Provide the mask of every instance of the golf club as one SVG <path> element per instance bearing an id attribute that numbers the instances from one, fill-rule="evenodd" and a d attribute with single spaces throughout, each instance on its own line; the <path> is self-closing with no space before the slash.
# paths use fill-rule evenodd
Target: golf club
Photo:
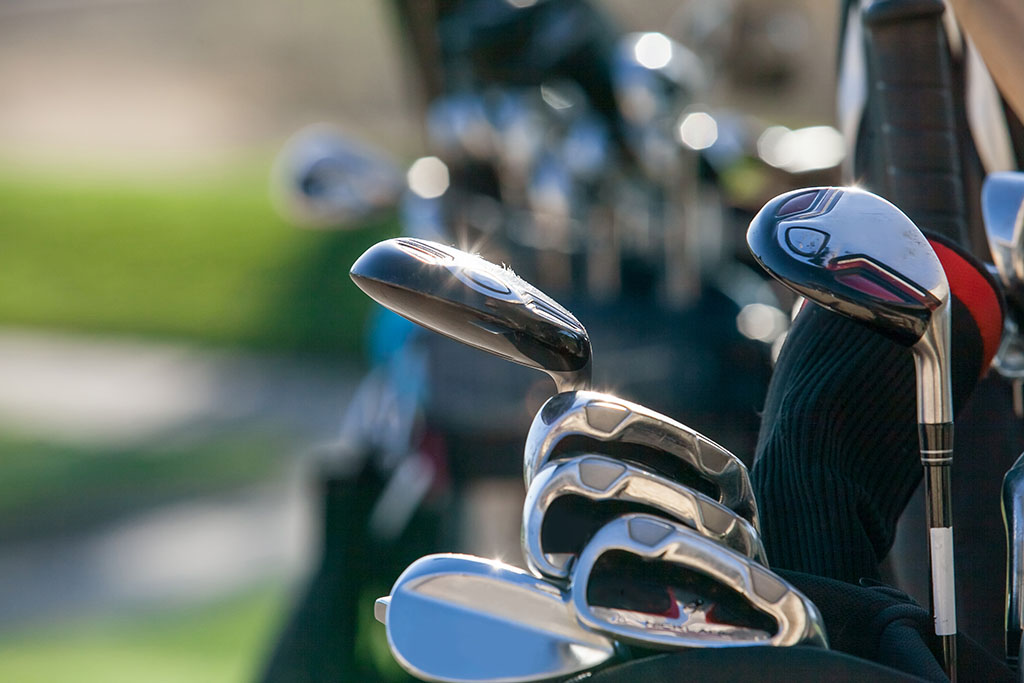
<path id="1" fill-rule="evenodd" d="M 1011 667 L 1017 669 L 1019 665 L 1020 646 L 1024 624 L 1024 455 L 1022 455 L 1007 472 L 1004 478 L 1002 488 L 1002 509 L 1006 535 L 1007 562 L 1006 575 L 1005 641 L 1006 660 Z"/>
<path id="2" fill-rule="evenodd" d="M 411 564 L 396 581 L 389 596 L 376 601 L 375 616 L 386 625 L 388 644 L 396 660 L 409 673 L 424 680 L 457 682 L 480 681 L 535 681 L 567 676 L 602 665 L 617 655 L 617 646 L 611 639 L 583 628 L 576 622 L 567 604 L 568 597 L 555 586 L 509 565 L 468 555 L 440 554 L 424 556 Z"/>
<path id="3" fill-rule="evenodd" d="M 757 529 L 759 524 L 756 504 L 747 469 L 740 460 L 726 449 L 697 432 L 655 411 L 609 394 L 590 391 L 575 391 L 556 395 L 549 399 L 536 414 L 527 435 L 524 458 L 524 479 L 528 489 L 537 472 L 548 462 L 574 453 L 598 451 L 640 465 L 704 494 L 743 517 Z"/>
<path id="4" fill-rule="evenodd" d="M 497 266 L 478 256 L 441 244 L 413 238 L 396 238 L 381 242 L 369 248 L 352 266 L 350 275 L 357 285 L 374 300 L 395 312 L 435 332 L 511 361 L 546 372 L 554 381 L 559 392 L 588 387 L 591 377 L 591 343 L 586 330 L 571 313 L 508 269 Z"/>
<path id="5" fill-rule="evenodd" d="M 660 649 L 695 647 L 717 647 L 814 645 L 828 647 L 822 619 L 815 605 L 792 586 L 762 565 L 717 543 L 684 526 L 646 514 L 628 514 L 614 520 L 598 531 L 584 549 L 571 572 L 571 604 L 581 625 L 625 643 Z"/>
<path id="6" fill-rule="evenodd" d="M 537 574 L 556 579 L 567 579 L 571 558 L 578 554 L 591 536 L 607 522 L 627 512 L 644 512 L 672 519 L 762 564 L 767 565 L 764 549 L 758 534 L 751 524 L 717 502 L 678 483 L 616 459 L 593 453 L 551 463 L 540 470 L 529 487 L 524 506 L 522 533 L 522 544 L 527 566 Z"/>
<path id="7" fill-rule="evenodd" d="M 771 199 L 751 221 L 746 240 L 756 260 L 774 277 L 799 294 L 827 308 L 859 322 L 905 346 L 912 348 L 917 378 L 917 404 L 921 459 L 925 469 L 926 514 L 929 528 L 932 598 L 936 633 L 942 640 L 947 674 L 955 678 L 956 614 L 950 470 L 953 456 L 953 427 L 950 362 L 949 286 L 942 266 L 924 235 L 903 212 L 879 196 L 854 188 L 815 188 L 792 191 Z"/>
<path id="8" fill-rule="evenodd" d="M 982 212 L 987 236 L 997 275 L 1003 284 L 1010 315 L 1005 317 L 1003 338 L 993 364 L 1001 375 L 1011 380 L 1013 388 L 1014 410 L 1018 417 L 1024 417 L 1024 340 L 1019 330 L 1024 321 L 1024 210 L 1024 172 L 995 172 L 987 175 L 982 187 Z"/>

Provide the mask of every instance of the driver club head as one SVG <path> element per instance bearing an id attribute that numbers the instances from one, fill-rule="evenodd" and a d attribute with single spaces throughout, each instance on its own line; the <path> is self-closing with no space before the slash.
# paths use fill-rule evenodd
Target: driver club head
<path id="1" fill-rule="evenodd" d="M 940 424 L 952 422 L 948 365 L 949 343 L 949 286 L 941 263 L 924 235 L 904 213 L 880 196 L 856 188 L 824 187 L 790 191 L 770 200 L 752 220 L 746 237 L 752 254 L 767 272 L 797 293 L 829 309 L 860 322 L 900 344 L 912 348 L 918 367 L 918 411 L 921 424 Z"/>
<path id="2" fill-rule="evenodd" d="M 680 483 L 717 501 L 759 528 L 757 508 L 747 469 L 739 459 L 722 446 L 680 423 L 645 407 L 610 394 L 590 391 L 575 391 L 555 395 L 543 405 L 534 418 L 527 436 L 524 457 L 524 479 L 528 489 L 537 472 L 549 462 L 581 452 L 601 452 L 638 465 Z"/>
<path id="3" fill-rule="evenodd" d="M 440 554 L 424 556 L 411 564 L 396 581 L 389 596 L 376 601 L 375 616 L 385 623 L 388 642 L 393 656 L 406 671 L 422 680 L 459 682 L 480 681 L 533 681 L 561 678 L 602 665 L 618 654 L 617 645 L 608 637 L 586 630 L 575 621 L 567 604 L 567 596 L 557 587 L 509 565 L 468 555 Z"/>
<path id="4" fill-rule="evenodd" d="M 817 607 L 798 590 L 765 567 L 680 524 L 646 514 L 628 514 L 613 520 L 594 535 L 573 567 L 571 575 L 571 604 L 581 625 L 625 643 L 656 649 L 723 647 L 812 645 L 828 647 L 822 619 Z"/>
<path id="5" fill-rule="evenodd" d="M 476 255 L 427 240 L 404 237 L 383 241 L 369 248 L 351 267 L 350 276 L 365 293 L 385 307 L 435 332 L 513 362 L 545 372 L 552 377 L 559 391 L 586 387 L 590 384 L 592 350 L 589 336 L 583 326 L 571 313 L 508 269 L 497 266 Z"/>
<path id="6" fill-rule="evenodd" d="M 1024 172 L 995 172 L 987 175 L 982 187 L 982 212 L 987 236 L 994 264 L 1002 282 L 1010 294 L 1019 297 L 1024 286 Z"/>
<path id="7" fill-rule="evenodd" d="M 541 469 L 531 483 L 525 499 L 522 530 L 522 545 L 527 566 L 539 575 L 562 580 L 568 577 L 572 558 L 580 553 L 590 537 L 608 521 L 627 512 L 645 512 L 682 523 L 701 534 L 767 566 L 764 548 L 757 532 L 751 524 L 715 501 L 676 482 L 620 460 L 596 454 L 587 454 L 553 462 Z"/>

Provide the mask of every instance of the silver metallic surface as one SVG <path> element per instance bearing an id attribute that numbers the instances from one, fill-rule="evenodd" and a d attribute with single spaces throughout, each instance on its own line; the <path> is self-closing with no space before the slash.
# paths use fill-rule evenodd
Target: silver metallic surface
<path id="1" fill-rule="evenodd" d="M 685 527 L 650 515 L 630 514 L 618 518 L 601 529 L 589 543 L 573 568 L 571 579 L 573 608 L 579 621 L 585 626 L 622 642 L 662 649 L 697 647 L 736 647 L 756 645 L 784 646 L 801 645 L 828 646 L 822 619 L 815 605 L 791 585 L 766 568 Z M 592 606 L 588 599 L 589 584 L 595 578 L 594 567 L 605 554 L 620 550 L 651 563 L 664 563 L 695 572 L 719 583 L 741 597 L 754 609 L 775 621 L 776 633 L 719 622 L 712 616 L 714 606 L 700 603 L 677 604 L 671 612 L 658 614 L 615 607 Z M 672 595 L 672 587 L 665 588 Z"/>
<path id="2" fill-rule="evenodd" d="M 604 664 L 616 654 L 615 642 L 604 636 L 584 629 L 575 621 L 567 604 L 567 597 L 555 586 L 508 565 L 467 555 L 440 554 L 424 556 L 409 566 L 395 582 L 385 611 L 388 643 L 396 660 L 410 674 L 427 681 L 534 681 L 571 675 Z"/>
<path id="3" fill-rule="evenodd" d="M 555 501 L 566 496 L 577 496 L 587 499 L 598 512 L 603 502 L 640 505 L 653 509 L 762 564 L 767 565 L 764 548 L 757 532 L 749 522 L 711 499 L 671 480 L 610 457 L 588 454 L 551 463 L 540 470 L 532 481 L 526 496 L 523 512 L 522 541 L 524 556 L 528 566 L 536 573 L 557 579 L 567 579 L 572 554 L 547 552 L 543 532 L 546 521 L 554 521 L 550 511 Z M 587 538 L 580 538 L 580 550 L 585 545 Z"/>
<path id="4" fill-rule="evenodd" d="M 951 339 L 949 302 L 948 293 L 940 307 L 934 310 L 932 318 L 923 336 L 912 348 L 915 364 L 917 383 L 917 411 L 919 424 L 940 424 L 953 422 L 950 359 Z"/>
<path id="5" fill-rule="evenodd" d="M 718 491 L 717 501 L 735 512 L 758 528 L 757 508 L 747 469 L 739 459 L 723 447 L 699 433 L 672 419 L 638 404 L 604 393 L 589 391 L 575 391 L 557 395 L 548 400 L 537 413 L 528 432 L 524 455 L 524 478 L 527 488 L 538 471 L 553 458 L 559 442 L 569 436 L 580 436 L 603 442 L 615 442 L 645 446 L 668 454 Z M 590 449 L 600 451 L 599 444 Z M 649 463 L 639 463 L 649 467 Z"/>
<path id="6" fill-rule="evenodd" d="M 1002 510 L 1006 532 L 1007 554 L 1005 624 L 1005 644 L 1007 661 L 1013 666 L 1018 666 L 1022 633 L 1024 625 L 1024 455 L 1022 455 L 1007 472 L 1004 478 L 1002 488 Z"/>
<path id="7" fill-rule="evenodd" d="M 1020 288 L 1024 283 L 1024 253 L 1021 248 L 1024 243 L 1024 173 L 1013 171 L 989 173 L 982 186 L 982 212 L 992 257 L 1000 278 L 1008 288 Z"/>
<path id="8" fill-rule="evenodd" d="M 589 336 L 581 323 L 568 311 L 551 298 L 512 272 L 475 255 L 444 244 L 408 237 L 384 240 L 368 248 L 350 268 L 350 277 L 365 293 L 380 304 L 428 329 L 507 360 L 545 372 L 553 379 L 559 392 L 589 387 L 592 369 L 592 350 Z"/>

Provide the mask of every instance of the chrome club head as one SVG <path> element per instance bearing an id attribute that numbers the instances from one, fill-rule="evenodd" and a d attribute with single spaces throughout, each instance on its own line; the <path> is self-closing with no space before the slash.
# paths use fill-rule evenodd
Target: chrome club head
<path id="1" fill-rule="evenodd" d="M 381 242 L 369 248 L 352 266 L 350 274 L 357 285 L 378 303 L 427 328 L 461 342 L 511 361 L 546 372 L 554 380 L 559 392 L 588 386 L 591 378 L 591 343 L 585 328 L 571 313 L 508 269 L 497 266 L 480 257 L 442 244 L 414 238 L 396 238 Z"/>
<path id="2" fill-rule="evenodd" d="M 748 244 L 756 260 L 776 279 L 810 300 L 863 323 L 903 345 L 914 348 L 918 367 L 919 387 L 918 400 L 919 422 L 926 424 L 949 423 L 952 419 L 948 382 L 949 324 L 948 318 L 949 286 L 942 266 L 926 238 L 907 216 L 884 198 L 856 188 L 823 187 L 792 191 L 771 199 L 751 221 L 747 236 Z"/>
<path id="3" fill-rule="evenodd" d="M 525 499 L 522 532 L 522 545 L 527 565 L 537 573 L 557 579 L 568 578 L 571 557 L 579 553 L 593 534 L 607 522 L 627 512 L 646 512 L 677 521 L 722 544 L 763 564 L 767 564 L 764 549 L 758 534 L 750 523 L 711 499 L 671 480 L 614 458 L 593 454 L 587 454 L 553 462 L 541 469 L 531 483 Z"/>
<path id="4" fill-rule="evenodd" d="M 567 605 L 567 598 L 557 587 L 511 566 L 467 555 L 441 554 L 424 556 L 411 564 L 396 581 L 389 597 L 377 600 L 375 614 L 386 623 L 388 643 L 395 658 L 409 674 L 430 681 L 531 681 L 559 678 L 600 666 L 616 655 L 616 645 L 611 639 L 583 628 L 575 620 Z"/>
<path id="5" fill-rule="evenodd" d="M 317 124 L 300 130 L 286 144 L 275 161 L 273 173 L 273 196 L 281 211 L 293 220 L 304 226 L 349 228 L 356 227 L 375 214 L 396 207 L 405 183 L 402 172 L 393 160 L 381 151 L 327 125 Z"/>
<path id="6" fill-rule="evenodd" d="M 822 619 L 815 605 L 790 584 L 751 559 L 734 552 L 684 526 L 650 515 L 629 513 L 609 523 L 592 538 L 573 567 L 571 575 L 571 604 L 582 625 L 624 643 L 653 648 L 721 647 L 814 645 L 828 647 Z"/>
<path id="7" fill-rule="evenodd" d="M 575 391 L 557 395 L 548 400 L 536 414 L 527 436 L 524 457 L 524 479 L 528 489 L 537 472 L 548 462 L 580 452 L 602 452 L 641 466 L 700 492 L 732 510 L 758 528 L 757 508 L 747 469 L 739 459 L 722 446 L 680 423 L 652 410 L 609 394 L 590 391 Z"/>
<path id="8" fill-rule="evenodd" d="M 988 174 L 982 188 L 982 211 L 987 236 L 994 263 L 1000 278 L 1010 294 L 1019 294 L 1024 285 L 1024 172 L 997 172 Z"/>

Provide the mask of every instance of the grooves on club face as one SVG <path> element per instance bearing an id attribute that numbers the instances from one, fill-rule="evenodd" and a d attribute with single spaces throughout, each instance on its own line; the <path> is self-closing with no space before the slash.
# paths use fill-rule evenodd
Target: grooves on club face
<path id="1" fill-rule="evenodd" d="M 352 266 L 350 274 L 355 283 L 368 295 L 383 306 L 433 331 L 508 360 L 546 372 L 554 379 L 560 391 L 589 385 L 591 368 L 591 344 L 586 330 L 573 315 L 547 296 L 511 272 L 479 257 L 442 244 L 419 239 L 403 237 L 383 241 L 369 248 Z"/>
<path id="2" fill-rule="evenodd" d="M 547 401 L 536 414 L 529 430 L 524 451 L 524 479 L 528 489 L 537 472 L 549 462 L 584 452 L 600 452 L 636 464 L 689 487 L 719 502 L 758 528 L 757 508 L 746 467 L 737 457 L 720 445 L 680 423 L 645 407 L 609 394 L 589 391 L 559 393 Z"/>
<path id="3" fill-rule="evenodd" d="M 982 186 L 982 212 L 991 253 L 1000 278 L 1010 293 L 1020 297 L 1020 290 L 1024 285 L 1024 194 L 1024 172 L 996 172 L 988 174 Z"/>
<path id="4" fill-rule="evenodd" d="M 597 667 L 617 654 L 615 642 L 581 627 L 572 616 L 566 597 L 558 588 L 523 571 L 501 563 L 467 555 L 439 554 L 425 556 L 412 563 L 397 580 L 385 608 L 388 643 L 395 658 L 409 674 L 430 681 L 534 681 L 562 677 Z"/>
<path id="5" fill-rule="evenodd" d="M 522 546 L 527 564 L 535 573 L 560 580 L 568 578 L 570 559 L 579 553 L 594 534 L 609 521 L 625 513 L 643 512 L 677 521 L 714 540 L 762 564 L 767 565 L 764 549 L 758 534 L 751 524 L 720 504 L 671 480 L 615 459 L 595 454 L 589 454 L 554 462 L 541 469 L 530 485 L 524 505 L 522 533 Z"/>
<path id="6" fill-rule="evenodd" d="M 865 323 L 904 346 L 913 346 L 928 330 L 934 312 L 948 300 L 948 286 L 942 267 L 926 239 L 912 221 L 895 206 L 878 196 L 855 188 L 823 187 L 791 191 L 770 200 L 752 220 L 747 235 L 748 244 L 755 258 L 770 274 L 809 299 L 835 311 Z"/>
<path id="7" fill-rule="evenodd" d="M 571 575 L 572 605 L 578 619 L 584 626 L 625 643 L 660 649 L 703 647 L 827 645 L 822 619 L 815 605 L 792 586 L 767 569 L 684 526 L 645 514 L 628 514 L 611 521 L 592 538 L 573 567 Z"/>

